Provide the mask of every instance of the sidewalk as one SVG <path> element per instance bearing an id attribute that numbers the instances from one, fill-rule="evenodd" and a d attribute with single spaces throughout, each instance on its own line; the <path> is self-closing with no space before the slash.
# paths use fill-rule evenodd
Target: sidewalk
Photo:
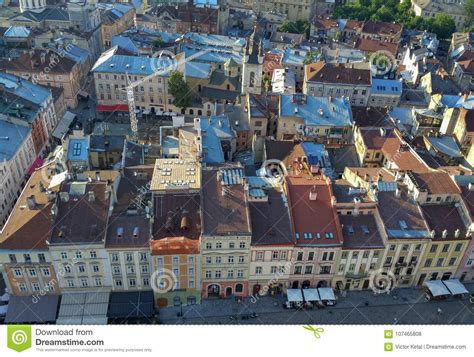
<path id="1" fill-rule="evenodd" d="M 352 313 L 354 309 L 358 311 L 360 322 L 355 315 L 349 320 L 353 323 L 366 323 L 372 312 L 367 312 L 367 316 L 363 316 L 363 310 L 370 310 L 381 316 L 374 316 L 377 320 L 385 321 L 390 310 L 391 316 L 396 316 L 399 311 L 416 306 L 418 310 L 417 314 L 428 315 L 427 320 L 442 321 L 435 315 L 438 307 L 443 306 L 452 310 L 454 316 L 456 308 L 471 309 L 471 317 L 474 312 L 467 299 L 462 300 L 454 298 L 439 302 L 429 302 L 425 300 L 423 290 L 419 288 L 402 288 L 394 290 L 391 294 L 375 295 L 369 290 L 348 292 L 345 297 L 338 296 L 337 306 L 301 312 L 294 310 L 285 310 L 282 305 L 286 300 L 286 296 L 267 296 L 256 299 L 244 298 L 240 304 L 233 299 L 202 300 L 201 305 L 183 306 L 183 317 L 191 323 L 232 323 L 229 316 L 239 316 L 256 312 L 259 316 L 266 315 L 263 322 L 261 318 L 246 320 L 246 323 L 257 323 L 259 319 L 261 323 L 298 323 L 294 321 L 289 322 L 288 319 L 305 319 L 304 315 L 324 318 L 327 323 L 338 323 L 337 315 L 341 315 L 343 320 L 347 312 Z M 160 309 L 159 314 L 159 320 L 163 323 L 184 323 L 176 316 L 180 310 L 179 306 Z M 466 287 L 470 292 L 474 292 L 474 283 L 465 283 Z M 420 323 L 427 323 L 420 315 Z M 392 322 L 393 317 L 389 317 L 388 323 Z M 450 321 L 447 314 L 445 323 Z"/>

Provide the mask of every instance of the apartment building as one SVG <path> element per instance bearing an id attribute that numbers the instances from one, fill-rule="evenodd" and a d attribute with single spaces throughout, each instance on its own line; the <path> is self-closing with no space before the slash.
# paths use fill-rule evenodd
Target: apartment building
<path id="1" fill-rule="evenodd" d="M 381 258 L 382 262 L 382 268 L 385 272 L 390 271 L 394 274 L 394 284 L 401 287 L 406 286 L 414 286 L 417 282 L 416 275 L 421 266 L 421 261 L 431 242 L 430 229 L 426 222 L 420 206 L 418 203 L 411 199 L 406 186 L 394 184 L 388 185 L 387 189 L 379 191 L 377 195 L 378 203 L 378 209 L 383 224 L 383 228 L 386 234 L 385 250 Z"/>
<path id="2" fill-rule="evenodd" d="M 346 98 L 323 97 L 307 95 L 299 93 L 291 95 L 279 95 L 279 116 L 277 124 L 277 140 L 286 140 L 294 138 L 311 138 L 323 143 L 349 143 L 352 139 L 352 128 L 353 124 L 351 106 Z"/>
<path id="3" fill-rule="evenodd" d="M 201 199 L 199 194 L 201 187 L 201 167 L 196 161 L 186 161 L 175 159 L 156 159 L 151 186 L 153 194 L 153 211 L 152 236 L 149 244 L 151 253 L 154 284 L 155 306 L 164 306 L 191 305 L 201 302 L 201 266 L 200 245 L 202 212 L 201 207 Z"/>
<path id="4" fill-rule="evenodd" d="M 403 26 L 399 24 L 387 22 L 375 21 L 369 20 L 364 23 L 360 31 L 361 38 L 366 39 L 378 40 L 391 43 L 399 43 L 403 30 Z"/>
<path id="5" fill-rule="evenodd" d="M 360 63 L 340 64 L 324 63 L 323 61 L 314 63 L 305 66 L 303 92 L 309 96 L 326 97 L 347 97 L 353 106 L 367 106 L 368 104 L 372 86 L 372 76 L 369 64 L 364 62 Z"/>
<path id="6" fill-rule="evenodd" d="M 112 9 L 109 9 L 101 13 L 101 21 L 102 41 L 105 48 L 110 48 L 112 42 L 112 38 L 117 35 L 125 31 L 134 26 L 135 14 L 135 8 L 129 5 L 121 3 L 117 3 Z"/>
<path id="7" fill-rule="evenodd" d="M 260 12 L 273 12 L 286 15 L 286 18 L 290 21 L 295 21 L 300 20 L 309 21 L 314 14 L 315 10 L 316 2 L 312 2 L 308 0 L 299 0 L 295 1 L 283 0 L 271 1 L 265 0 L 263 1 L 252 1 L 252 7 L 255 11 Z"/>
<path id="8" fill-rule="evenodd" d="M 330 287 L 337 268 L 337 259 L 343 243 L 343 236 L 341 226 L 335 205 L 330 179 L 320 174 L 313 175 L 307 174 L 301 174 L 297 176 L 288 176 L 286 182 L 286 189 L 288 193 L 288 200 L 293 226 L 293 235 L 295 244 L 292 261 L 293 265 L 290 275 L 290 288 Z"/>
<path id="9" fill-rule="evenodd" d="M 111 265 L 109 254 L 105 246 L 110 214 L 116 201 L 116 191 L 120 176 L 117 171 L 100 172 L 94 173 L 86 173 L 76 180 L 64 181 L 61 186 L 52 208 L 53 220 L 53 226 L 49 243 L 49 249 L 56 272 L 64 272 L 58 276 L 59 284 L 62 292 L 73 292 L 77 291 L 86 292 L 111 291 L 114 283 L 110 269 Z"/>
<path id="10" fill-rule="evenodd" d="M 153 165 L 143 166 L 136 168 L 124 168 L 115 195 L 115 200 L 108 224 L 105 247 L 110 265 L 107 270 L 111 272 L 112 286 L 112 291 L 118 292 L 133 291 L 152 291 L 151 276 L 153 272 L 151 256 L 149 245 L 150 236 L 151 204 L 151 193 L 140 189 L 145 187 L 152 177 Z M 111 190 L 113 195 L 116 190 Z"/>
<path id="11" fill-rule="evenodd" d="M 464 8 L 463 2 L 459 1 L 431 0 L 411 0 L 412 8 L 416 15 L 426 18 L 435 16 L 441 13 L 445 13 L 452 17 L 456 25 L 456 29 L 459 31 L 463 29 L 466 23 L 468 16 Z"/>
<path id="12" fill-rule="evenodd" d="M 404 176 L 404 181 L 412 197 L 421 204 L 433 204 L 459 202 L 461 199 L 460 195 L 461 191 L 457 185 L 450 176 L 449 174 L 443 171 L 415 172 L 410 171 Z"/>
<path id="13" fill-rule="evenodd" d="M 9 294 L 22 296 L 31 295 L 42 296 L 46 294 L 59 294 L 60 288 L 57 275 L 49 252 L 47 243 L 52 225 L 52 217 L 53 197 L 60 187 L 51 182 L 56 164 L 53 162 L 34 172 L 22 192 L 6 222 L 0 230 L 0 272 L 3 276 Z"/>
<path id="14" fill-rule="evenodd" d="M 35 160 L 35 155 L 31 131 L 28 127 L 20 126 L 8 121 L 0 120 L 0 131 L 3 135 L 0 139 L 0 181 L 1 185 L 0 190 L 0 227 L 4 225 L 12 209 L 16 199 L 19 197 L 26 181 L 25 176 Z"/>
<path id="15" fill-rule="evenodd" d="M 240 298 L 249 294 L 248 284 L 249 280 L 249 268 L 252 234 L 248 202 L 245 195 L 243 177 L 243 168 L 239 166 L 225 166 L 221 168 L 210 168 L 202 170 L 202 235 L 201 239 L 202 289 L 201 294 L 203 298 L 218 297 L 233 297 Z"/>
<path id="16" fill-rule="evenodd" d="M 80 71 L 81 67 L 79 63 L 50 49 L 44 50 L 31 50 L 22 54 L 16 61 L 6 60 L 0 61 L 0 69 L 6 72 L 23 78 L 37 84 L 48 87 L 56 87 L 63 88 L 65 99 L 69 108 L 75 108 L 78 103 L 78 95 L 81 88 L 81 82 Z"/>
<path id="17" fill-rule="evenodd" d="M 269 179 L 261 177 L 251 176 L 246 178 L 246 185 L 245 189 L 249 207 L 252 230 L 251 255 L 249 265 L 249 293 L 256 298 L 266 295 L 272 295 L 284 292 L 289 285 L 289 279 L 291 271 L 292 252 L 294 245 L 290 215 L 286 195 L 280 182 L 274 179 Z"/>
<path id="18" fill-rule="evenodd" d="M 56 115 L 56 106 L 52 94 L 52 90 L 48 89 L 24 79 L 20 76 L 4 73 L 0 73 L 0 92 L 2 99 L 0 103 L 2 110 L 2 118 L 18 125 L 30 128 L 34 146 L 34 151 L 36 157 L 40 157 L 51 142 L 51 134 L 61 118 Z"/>
<path id="19" fill-rule="evenodd" d="M 463 221 L 458 208 L 454 203 L 448 203 L 446 204 L 439 204 L 421 205 L 422 211 L 430 231 L 430 241 L 423 254 L 417 274 L 416 283 L 420 286 L 427 280 L 433 280 L 440 279 L 445 280 L 454 277 L 457 269 L 463 257 L 470 242 L 472 233 L 467 228 L 467 222 Z"/>

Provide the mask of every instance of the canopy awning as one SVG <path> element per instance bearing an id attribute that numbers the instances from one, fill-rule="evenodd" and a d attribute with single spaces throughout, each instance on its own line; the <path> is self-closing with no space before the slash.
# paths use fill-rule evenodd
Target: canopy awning
<path id="1" fill-rule="evenodd" d="M 112 292 L 111 295 L 109 310 L 107 316 L 110 318 L 136 318 L 149 317 L 154 314 L 154 296 L 152 291 L 136 291 L 134 292 Z"/>
<path id="2" fill-rule="evenodd" d="M 33 172 L 37 169 L 43 165 L 44 161 L 41 157 L 37 157 L 28 170 L 28 175 L 32 175 Z"/>
<path id="3" fill-rule="evenodd" d="M 432 280 L 430 281 L 426 281 L 424 282 L 424 286 L 426 286 L 434 297 L 440 296 L 451 295 L 451 293 L 446 287 L 441 280 Z"/>
<path id="4" fill-rule="evenodd" d="M 461 282 L 457 279 L 448 279 L 450 280 L 446 280 L 442 281 L 443 283 L 451 293 L 453 295 L 467 294 L 469 292 Z"/>
<path id="5" fill-rule="evenodd" d="M 336 300 L 336 298 L 335 296 L 332 288 L 318 288 L 318 292 L 321 299 L 322 300 Z"/>
<path id="6" fill-rule="evenodd" d="M 309 302 L 314 301 L 321 301 L 321 299 L 320 297 L 317 289 L 307 288 L 309 289 L 303 289 L 303 293 L 305 301 Z"/>
<path id="7" fill-rule="evenodd" d="M 287 297 L 289 302 L 303 302 L 303 295 L 300 289 L 287 289 Z"/>
<path id="8" fill-rule="evenodd" d="M 8 306 L 8 310 L 5 319 L 5 323 L 50 323 L 56 321 L 59 299 L 59 295 L 46 295 L 33 299 L 33 296 L 11 296 Z"/>
<path id="9" fill-rule="evenodd" d="M 107 309 L 108 309 L 110 293 L 108 292 L 98 292 L 96 293 L 67 293 L 62 295 L 61 304 L 58 317 L 56 324 L 61 325 L 68 325 L 73 324 L 77 325 L 96 324 L 107 324 Z"/>
<path id="10" fill-rule="evenodd" d="M 96 110 L 99 112 L 128 112 L 129 110 L 129 108 L 127 104 L 119 104 L 115 105 L 97 105 Z"/>
<path id="11" fill-rule="evenodd" d="M 4 294 L 0 296 L 0 301 L 4 302 L 8 302 L 10 300 L 10 296 L 6 291 Z"/>
<path id="12" fill-rule="evenodd" d="M 52 136 L 62 141 L 68 132 L 72 123 L 76 117 L 76 114 L 73 113 L 69 111 L 66 111 L 66 112 L 53 131 Z"/>

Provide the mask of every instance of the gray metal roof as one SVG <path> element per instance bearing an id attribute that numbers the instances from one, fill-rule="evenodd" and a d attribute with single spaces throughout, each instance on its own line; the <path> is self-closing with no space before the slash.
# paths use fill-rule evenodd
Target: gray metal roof
<path id="1" fill-rule="evenodd" d="M 40 323 L 53 322 L 56 320 L 58 303 L 59 303 L 59 295 L 46 295 L 35 299 L 31 296 L 11 296 L 8 306 L 8 310 L 5 319 L 5 323 Z"/>

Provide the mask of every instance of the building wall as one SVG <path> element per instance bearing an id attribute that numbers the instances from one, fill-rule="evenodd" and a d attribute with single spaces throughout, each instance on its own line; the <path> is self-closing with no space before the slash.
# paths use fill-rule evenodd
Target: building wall
<path id="1" fill-rule="evenodd" d="M 45 294 L 58 294 L 60 290 L 56 274 L 52 264 L 50 255 L 47 250 L 41 251 L 29 251 L 26 253 L 13 250 L 0 254 L 0 273 L 2 273 L 8 289 L 12 295 L 36 295 L 41 296 Z M 29 260 L 25 259 L 25 255 L 29 256 Z"/>
<path id="2" fill-rule="evenodd" d="M 371 85 L 363 85 L 355 86 L 348 84 L 331 84 L 309 81 L 308 82 L 305 77 L 303 89 L 303 93 L 314 96 L 319 97 L 330 97 L 328 96 L 337 97 L 349 97 L 351 105 L 356 106 L 367 106 L 371 92 Z"/>
<path id="3" fill-rule="evenodd" d="M 144 248 L 133 248 L 111 249 L 107 249 L 108 257 L 107 261 L 111 263 L 108 269 L 111 273 L 113 291 L 126 291 L 147 290 L 151 289 L 151 280 L 150 280 L 152 272 L 151 260 L 148 247 Z"/>
<path id="4" fill-rule="evenodd" d="M 239 296 L 244 296 L 248 295 L 249 264 L 250 260 L 250 250 L 251 236 L 203 236 L 201 241 L 202 283 L 202 297 L 206 299 L 209 295 L 208 292 L 210 285 L 215 285 L 219 287 L 218 296 L 225 297 L 227 288 L 232 288 L 232 295 Z M 236 284 L 243 284 L 242 292 L 235 292 Z"/>

